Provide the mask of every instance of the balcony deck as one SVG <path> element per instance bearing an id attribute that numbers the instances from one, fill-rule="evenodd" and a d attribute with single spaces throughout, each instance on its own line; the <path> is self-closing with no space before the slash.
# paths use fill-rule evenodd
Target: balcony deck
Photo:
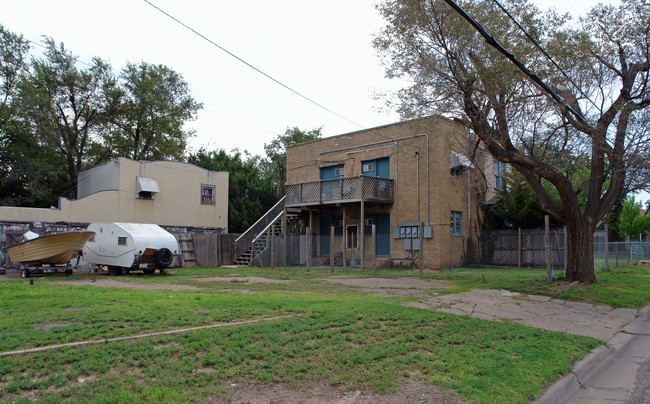
<path id="1" fill-rule="evenodd" d="M 340 178 L 288 185 L 285 186 L 286 198 L 286 207 L 293 207 L 343 203 L 356 202 L 365 201 L 363 202 L 393 203 L 393 180 L 389 179 L 363 176 L 348 178 Z"/>

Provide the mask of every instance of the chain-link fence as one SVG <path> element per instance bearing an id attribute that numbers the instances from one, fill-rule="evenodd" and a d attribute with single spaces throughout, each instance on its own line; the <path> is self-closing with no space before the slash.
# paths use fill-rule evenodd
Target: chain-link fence
<path id="1" fill-rule="evenodd" d="M 609 268 L 624 266 L 634 265 L 643 260 L 650 260 L 650 242 L 633 241 L 615 242 L 608 242 L 597 239 L 594 243 L 594 265 L 596 270 L 599 271 Z"/>
<path id="2" fill-rule="evenodd" d="M 549 231 L 549 249 L 547 249 L 545 229 L 519 229 L 513 230 L 484 231 L 472 237 L 450 236 L 450 247 L 449 268 L 464 267 L 464 268 L 483 267 L 534 268 L 547 269 L 547 257 L 550 257 L 550 264 L 553 269 L 564 269 L 566 261 L 566 233 L 563 229 Z"/>
<path id="3" fill-rule="evenodd" d="M 393 240 L 391 234 L 366 234 L 361 237 L 356 234 L 342 235 L 294 235 L 269 237 L 263 245 L 257 246 L 252 266 L 292 266 L 346 268 L 405 268 L 418 267 L 421 263 L 418 252 L 419 239 L 412 239 L 414 247 L 412 251 L 400 249 L 398 254 L 391 250 Z M 567 229 L 552 230 L 547 234 L 544 229 L 484 231 L 471 237 L 452 235 L 445 235 L 446 240 L 439 240 L 438 259 L 441 269 L 499 268 L 541 270 L 540 274 L 546 277 L 547 261 L 550 260 L 550 268 L 555 272 L 565 270 L 567 261 Z M 596 270 L 636 264 L 639 260 L 650 260 L 650 242 L 608 242 L 605 232 L 596 232 L 594 236 L 594 262 Z M 432 250 L 428 251 L 425 239 L 425 255 L 431 258 Z"/>
<path id="4" fill-rule="evenodd" d="M 391 241 L 391 236 L 387 234 L 366 235 L 359 237 L 354 234 L 346 238 L 342 235 L 329 236 L 313 235 L 309 237 L 305 235 L 293 235 L 269 237 L 264 246 L 259 246 L 251 265 L 268 267 L 275 266 L 326 266 L 334 268 L 359 268 L 370 269 L 374 268 L 407 267 L 415 266 L 415 253 L 402 257 L 394 257 L 390 255 Z"/>

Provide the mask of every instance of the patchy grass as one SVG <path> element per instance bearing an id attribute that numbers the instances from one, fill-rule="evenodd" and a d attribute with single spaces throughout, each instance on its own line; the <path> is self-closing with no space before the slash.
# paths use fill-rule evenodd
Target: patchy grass
<path id="1" fill-rule="evenodd" d="M 228 398 L 230 383 L 281 383 L 298 388 L 324 383 L 346 389 L 360 389 L 382 392 L 397 391 L 404 380 L 414 378 L 454 391 L 470 402 L 526 402 L 540 395 L 543 389 L 569 370 L 572 363 L 603 342 L 596 339 L 531 328 L 517 324 L 493 322 L 403 306 L 408 297 L 382 297 L 359 293 L 359 288 L 320 281 L 327 277 L 370 277 L 371 271 L 347 270 L 329 274 L 329 269 L 268 269 L 195 268 L 170 271 L 169 275 L 115 277 L 111 279 L 142 285 L 193 285 L 198 290 L 160 291 L 51 284 L 64 279 L 90 279 L 93 275 L 80 273 L 68 278 L 54 276 L 36 280 L 34 286 L 23 280 L 1 281 L 0 290 L 4 302 L 0 309 L 0 347 L 1 351 L 92 339 L 102 339 L 154 331 L 291 314 L 296 317 L 231 327 L 199 330 L 173 335 L 92 345 L 0 358 L 0 401 L 37 400 L 47 402 L 76 401 L 123 402 L 180 401 L 195 402 L 211 397 Z M 629 299 L 631 306 L 644 299 L 644 274 L 633 267 L 624 271 L 601 273 L 593 296 L 577 287 L 552 290 L 558 283 L 545 284 L 538 272 L 496 271 L 482 274 L 470 271 L 425 272 L 426 278 L 454 286 L 438 290 L 444 293 L 482 287 L 552 295 L 564 298 L 606 300 L 609 292 L 614 296 L 629 287 L 638 290 L 638 296 L 614 299 L 619 305 Z M 292 281 L 287 283 L 223 282 L 201 280 L 214 277 L 265 277 Z M 379 278 L 418 277 L 418 270 L 378 271 Z"/>
<path id="2" fill-rule="evenodd" d="M 452 293 L 474 289 L 504 289 L 521 293 L 543 295 L 561 299 L 587 302 L 594 304 L 602 304 L 617 308 L 632 308 L 639 309 L 650 303 L 650 268 L 641 266 L 624 267 L 614 268 L 596 274 L 598 283 L 590 285 L 571 283 L 561 280 L 554 282 L 546 282 L 544 271 L 520 269 L 488 269 L 452 270 L 426 274 L 426 278 L 431 278 L 451 284 L 456 287 L 443 292 Z"/>

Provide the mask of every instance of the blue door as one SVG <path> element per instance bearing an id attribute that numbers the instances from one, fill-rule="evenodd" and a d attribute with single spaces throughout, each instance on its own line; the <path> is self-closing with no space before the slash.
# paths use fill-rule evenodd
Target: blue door
<path id="1" fill-rule="evenodd" d="M 330 240 L 331 236 L 330 231 L 331 226 L 334 226 L 335 233 L 335 237 L 341 237 L 343 233 L 343 229 L 340 225 L 342 218 L 341 216 L 336 216 L 332 217 L 320 217 L 320 240 L 321 256 L 325 256 L 330 254 L 330 247 L 331 249 Z"/>
<path id="2" fill-rule="evenodd" d="M 375 225 L 376 235 L 375 254 L 378 256 L 390 256 L 390 214 L 386 213 L 381 213 L 366 215 L 366 219 L 373 219 Z M 372 233 L 372 229 L 371 225 L 365 225 L 365 235 L 371 237 Z"/>
<path id="3" fill-rule="evenodd" d="M 321 201 L 329 201 L 337 199 L 340 199 L 340 192 L 336 192 L 336 190 L 340 189 L 340 181 L 337 180 L 343 177 L 343 172 L 344 164 L 329 166 L 320 168 L 321 190 Z"/>
<path id="4" fill-rule="evenodd" d="M 381 158 L 362 161 L 362 174 L 366 176 L 373 177 L 386 178 L 390 178 L 389 157 L 385 157 Z"/>
<path id="5" fill-rule="evenodd" d="M 325 256 L 330 254 L 330 217 L 320 217 L 320 248 L 321 256 Z"/>

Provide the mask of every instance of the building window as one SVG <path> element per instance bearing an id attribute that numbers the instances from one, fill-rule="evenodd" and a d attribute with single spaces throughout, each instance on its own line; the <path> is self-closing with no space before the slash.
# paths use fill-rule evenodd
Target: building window
<path id="1" fill-rule="evenodd" d="M 364 163 L 362 166 L 362 172 L 371 172 L 375 170 L 375 166 L 374 163 Z"/>
<path id="2" fill-rule="evenodd" d="M 136 177 L 136 198 L 139 199 L 153 200 L 155 194 L 160 192 L 159 186 L 154 178 L 142 177 Z"/>
<path id="3" fill-rule="evenodd" d="M 346 249 L 349 249 L 354 250 L 359 248 L 358 231 L 358 226 L 356 225 L 348 225 L 346 229 L 347 240 Z"/>
<path id="4" fill-rule="evenodd" d="M 450 233 L 453 235 L 462 235 L 462 212 L 452 211 L 451 214 Z"/>
<path id="5" fill-rule="evenodd" d="M 507 168 L 506 167 L 506 163 L 498 161 L 494 161 L 494 180 L 495 178 L 494 188 L 498 190 L 503 189 L 505 185 L 505 176 Z"/>
<path id="6" fill-rule="evenodd" d="M 201 188 L 201 204 L 209 204 L 214 205 L 215 203 L 215 189 L 216 187 L 212 185 L 202 185 Z"/>

